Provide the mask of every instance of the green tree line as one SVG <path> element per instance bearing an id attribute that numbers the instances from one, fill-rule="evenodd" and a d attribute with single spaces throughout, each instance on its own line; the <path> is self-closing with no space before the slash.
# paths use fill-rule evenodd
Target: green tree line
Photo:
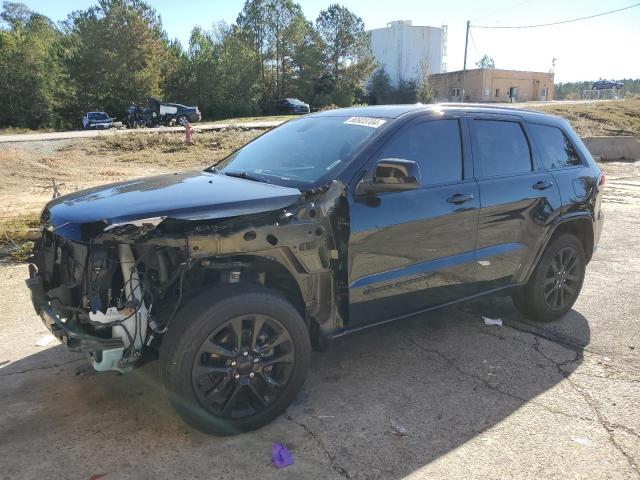
<path id="1" fill-rule="evenodd" d="M 157 12 L 143 0 L 99 0 L 93 7 L 71 13 L 59 24 L 19 3 L 4 1 L 0 15 L 0 127 L 53 128 L 78 128 L 83 112 L 94 110 L 104 111 L 121 118 L 130 102 L 143 103 L 148 96 L 156 96 L 171 101 L 199 106 L 206 118 L 218 118 L 269 113 L 276 98 L 297 97 L 316 107 L 328 105 L 346 106 L 365 100 L 365 81 L 375 68 L 362 19 L 346 8 L 337 4 L 328 5 L 313 22 L 305 18 L 300 5 L 290 0 L 247 0 L 234 24 L 217 23 L 208 32 L 198 27 L 192 30 L 188 46 L 169 39 Z"/>

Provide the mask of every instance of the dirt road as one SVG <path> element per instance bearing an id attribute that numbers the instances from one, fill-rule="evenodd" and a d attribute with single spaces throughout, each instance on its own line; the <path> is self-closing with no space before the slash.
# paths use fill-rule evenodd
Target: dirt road
<path id="1" fill-rule="evenodd" d="M 175 416 L 159 390 L 156 366 L 152 363 L 131 375 L 93 374 L 82 357 L 65 352 L 60 345 L 35 346 L 45 331 L 32 311 L 24 285 L 25 265 L 0 265 L 0 427 L 0 479 L 89 479 L 92 474 L 106 474 L 105 479 L 247 478 L 424 479 L 474 479 L 639 478 L 640 450 L 640 307 L 640 164 L 608 164 L 605 200 L 606 223 L 599 250 L 589 266 L 583 291 L 573 310 L 563 320 L 545 326 L 528 324 L 514 309 L 508 299 L 487 299 L 450 308 L 338 341 L 328 353 L 314 353 L 310 376 L 301 393 L 283 417 L 257 432 L 229 438 L 209 437 L 189 428 Z M 271 443 L 282 442 L 291 449 L 295 464 L 282 471 L 270 466 Z M 502 327 L 484 325 L 481 315 L 504 320 Z M 406 435 L 398 435 L 392 424 L 406 428 Z"/>
<path id="2" fill-rule="evenodd" d="M 0 143 L 32 142 L 77 139 L 81 139 L 128 134 L 171 133 L 177 133 L 184 132 L 184 128 L 179 126 L 177 127 L 162 127 L 138 129 L 120 129 L 98 130 L 79 130 L 60 132 L 28 133 L 0 135 Z M 194 124 L 193 128 L 199 131 L 217 131 L 232 128 L 255 128 L 259 129 L 272 128 L 279 125 L 286 120 L 263 120 L 265 121 L 245 122 L 206 122 Z"/>

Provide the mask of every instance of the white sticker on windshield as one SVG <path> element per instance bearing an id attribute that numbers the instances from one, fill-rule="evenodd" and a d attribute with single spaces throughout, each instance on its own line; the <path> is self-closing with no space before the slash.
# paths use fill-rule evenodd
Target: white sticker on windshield
<path id="1" fill-rule="evenodd" d="M 365 126 L 373 128 L 377 128 L 386 123 L 386 120 L 378 118 L 364 117 L 351 117 L 344 122 L 345 124 L 358 125 Z"/>

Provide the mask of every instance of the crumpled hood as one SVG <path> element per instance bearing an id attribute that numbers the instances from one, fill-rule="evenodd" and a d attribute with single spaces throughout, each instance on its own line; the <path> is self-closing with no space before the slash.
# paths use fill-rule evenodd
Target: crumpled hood
<path id="1" fill-rule="evenodd" d="M 81 240 L 80 228 L 83 224 L 101 221 L 111 224 L 119 224 L 148 218 L 163 217 L 190 220 L 215 219 L 263 212 L 284 208 L 297 200 L 301 194 L 297 189 L 258 182 L 201 171 L 195 171 L 148 177 L 96 187 L 60 197 L 48 203 L 45 209 L 57 234 L 72 240 Z"/>

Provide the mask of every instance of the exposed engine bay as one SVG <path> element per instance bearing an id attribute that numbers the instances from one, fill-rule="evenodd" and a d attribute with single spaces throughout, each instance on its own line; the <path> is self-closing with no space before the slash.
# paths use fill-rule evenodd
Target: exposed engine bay
<path id="1" fill-rule="evenodd" d="M 194 220 L 162 216 L 118 223 L 94 222 L 81 225 L 81 239 L 69 239 L 59 235 L 48 217 L 48 209 L 43 212 L 43 236 L 37 243 L 30 261 L 30 286 L 35 307 L 53 332 L 72 350 L 88 353 L 95 370 L 128 372 L 145 357 L 154 357 L 165 334 L 190 298 L 222 284 L 243 282 L 259 284 L 279 290 L 301 313 L 318 342 L 324 333 L 342 328 L 347 309 L 347 267 L 348 211 L 343 198 L 344 186 L 337 181 L 321 190 L 304 193 L 294 204 L 282 209 L 232 217 Z"/>

